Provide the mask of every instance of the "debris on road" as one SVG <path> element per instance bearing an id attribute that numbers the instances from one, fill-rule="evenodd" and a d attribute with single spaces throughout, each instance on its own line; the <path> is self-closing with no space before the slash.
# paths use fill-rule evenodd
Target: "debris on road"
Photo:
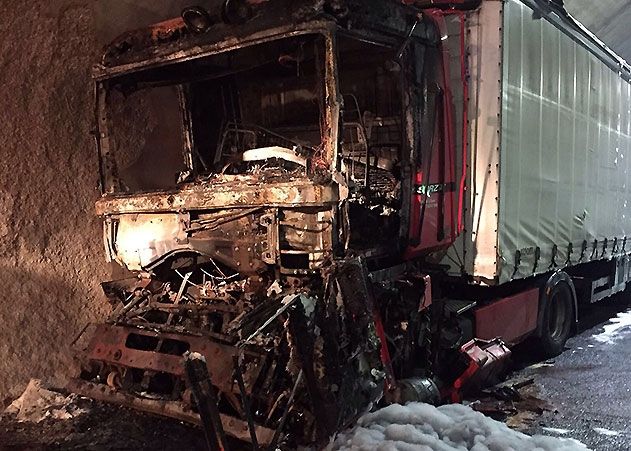
<path id="1" fill-rule="evenodd" d="M 0 410 L 0 449 L 5 450 L 76 449 L 108 449 L 161 450 L 205 449 L 204 435 L 200 429 L 177 421 L 148 415 L 137 411 L 96 401 L 76 395 L 66 395 L 44 387 L 40 381 L 32 381 L 24 393 L 5 411 Z"/>
<path id="2" fill-rule="evenodd" d="M 87 412 L 76 404 L 78 396 L 74 394 L 65 396 L 60 393 L 44 388 L 41 381 L 36 379 L 32 379 L 21 396 L 12 402 L 5 411 L 6 414 L 14 414 L 18 421 L 26 421 L 38 423 L 47 418 L 51 418 L 61 420 L 68 420 L 83 414 Z"/>
<path id="3" fill-rule="evenodd" d="M 504 422 L 510 427 L 517 430 L 524 431 L 538 418 L 546 411 L 555 411 L 554 406 L 545 400 L 539 399 L 533 377 L 521 380 L 510 380 L 504 383 L 480 392 L 478 398 L 468 405 L 474 410 L 484 414 L 496 420 Z"/>

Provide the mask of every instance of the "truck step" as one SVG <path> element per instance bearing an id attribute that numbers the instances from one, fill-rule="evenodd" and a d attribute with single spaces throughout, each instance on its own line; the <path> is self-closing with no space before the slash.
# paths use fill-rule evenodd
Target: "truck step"
<path id="1" fill-rule="evenodd" d="M 455 316 L 459 316 L 465 313 L 473 308 L 477 305 L 477 301 L 463 300 L 457 300 L 449 299 L 445 301 L 445 312 L 451 315 Z"/>

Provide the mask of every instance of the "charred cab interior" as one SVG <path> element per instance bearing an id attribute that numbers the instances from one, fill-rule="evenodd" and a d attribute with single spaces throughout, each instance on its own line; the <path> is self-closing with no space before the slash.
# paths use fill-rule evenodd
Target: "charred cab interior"
<path id="1" fill-rule="evenodd" d="M 121 185 L 107 188 L 128 193 L 174 188 L 180 184 L 224 175 L 307 174 L 307 162 L 322 157 L 322 138 L 324 86 L 324 36 L 308 34 L 292 38 L 284 38 L 236 49 L 183 63 L 131 74 L 109 82 L 107 104 L 112 120 L 111 128 L 116 135 L 115 161 L 119 172 Z"/>

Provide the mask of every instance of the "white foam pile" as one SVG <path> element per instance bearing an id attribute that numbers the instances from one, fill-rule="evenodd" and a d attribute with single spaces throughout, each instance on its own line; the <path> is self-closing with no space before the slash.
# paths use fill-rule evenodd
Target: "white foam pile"
<path id="1" fill-rule="evenodd" d="M 375 412 L 364 415 L 353 429 L 339 434 L 328 448 L 329 451 L 353 450 L 400 451 L 546 451 L 584 451 L 588 449 L 584 444 L 572 439 L 543 436 L 530 436 L 510 429 L 505 424 L 489 418 L 467 406 L 456 404 L 437 407 L 420 403 L 410 403 L 406 405 L 391 405 Z"/>
<path id="2" fill-rule="evenodd" d="M 615 436 L 619 435 L 619 432 L 607 429 L 606 428 L 594 427 L 593 429 L 596 433 L 607 436 Z"/>
<path id="3" fill-rule="evenodd" d="M 623 336 L 625 332 L 631 331 L 631 310 L 626 311 L 618 314 L 616 318 L 611 319 L 609 324 L 606 324 L 602 333 L 593 336 L 594 339 L 602 343 L 614 343 L 619 338 Z"/>
<path id="4" fill-rule="evenodd" d="M 44 388 L 40 380 L 32 379 L 21 396 L 15 400 L 6 408 L 5 413 L 14 414 L 19 421 L 39 422 L 47 418 L 66 420 L 73 418 L 86 412 L 77 406 L 76 403 L 78 396 L 73 394 L 66 396 L 56 392 Z"/>

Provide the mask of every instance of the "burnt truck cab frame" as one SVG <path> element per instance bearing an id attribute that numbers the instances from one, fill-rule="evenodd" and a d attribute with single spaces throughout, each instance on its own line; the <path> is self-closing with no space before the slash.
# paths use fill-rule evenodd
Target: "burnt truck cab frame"
<path id="1" fill-rule="evenodd" d="M 171 176 L 181 178 L 174 188 L 133 193 L 122 193 L 121 180 L 117 175 L 116 162 L 110 149 L 112 140 L 108 131 L 108 101 L 109 87 L 119 82 L 118 77 L 101 81 L 97 86 L 101 137 L 100 150 L 104 196 L 97 204 L 97 213 L 105 217 L 105 237 L 108 256 L 132 270 L 145 268 L 179 252 L 209 252 L 200 242 L 197 247 L 186 235 L 204 230 L 209 219 L 199 215 L 204 211 L 237 209 L 237 217 L 265 210 L 259 225 L 267 229 L 266 237 L 232 258 L 217 250 L 215 256 L 238 270 L 257 271 L 264 264 L 276 264 L 280 256 L 278 232 L 278 209 L 311 208 L 313 226 L 324 230 L 316 237 L 320 245 L 300 255 L 304 270 L 314 269 L 330 255 L 335 234 L 330 226 L 333 219 L 331 209 L 340 202 L 340 178 L 336 168 L 338 160 L 337 153 L 339 106 L 335 73 L 334 36 L 331 25 L 321 21 L 298 27 L 281 27 L 245 38 L 237 44 L 229 41 L 212 45 L 212 50 L 203 51 L 195 58 L 201 60 L 241 49 L 262 46 L 291 38 L 321 39 L 322 84 L 318 122 L 323 131 L 316 131 L 321 140 L 317 148 L 303 149 L 299 144 L 256 125 L 244 125 L 235 120 L 219 131 L 220 141 L 236 136 L 235 144 L 242 144 L 241 135 L 252 135 L 252 139 L 272 137 L 272 143 L 242 149 L 232 161 L 216 161 L 216 171 L 208 170 L 213 161 L 204 161 L 197 146 L 195 129 L 201 125 L 192 123 L 193 93 L 186 88 L 186 77 L 177 87 L 182 125 L 182 147 L 178 150 L 182 168 Z M 233 174 L 225 173 L 227 164 L 255 166 L 269 159 L 281 161 L 292 168 L 271 174 L 246 170 Z M 162 240 L 159 248 L 141 240 L 145 227 L 147 239 Z M 155 235 L 157 220 L 165 232 Z M 324 183 L 315 183 L 314 178 L 319 176 L 325 179 Z M 247 262 L 246 251 L 257 263 Z M 146 214 L 146 222 L 134 215 Z M 170 64 L 187 64 L 180 60 Z M 293 256 L 299 254 L 288 249 Z"/>
<path id="2" fill-rule="evenodd" d="M 317 207 L 324 210 L 316 222 L 331 223 L 319 239 L 320 243 L 303 256 L 290 258 L 301 267 L 284 269 L 304 270 L 314 269 L 335 252 L 341 255 L 348 251 L 350 242 L 361 237 L 352 237 L 348 225 L 352 213 L 337 214 L 336 209 L 348 209 L 349 197 L 362 198 L 370 205 L 369 197 L 388 197 L 390 216 L 396 209 L 396 223 L 387 230 L 389 240 L 371 252 L 397 256 L 405 252 L 411 257 L 449 246 L 455 237 L 454 181 L 445 162 L 439 140 L 440 119 L 435 114 L 449 103 L 438 82 L 423 86 L 425 45 L 436 46 L 436 31 L 429 20 L 422 21 L 411 12 L 402 15 L 399 8 L 390 8 L 400 14 L 393 15 L 392 28 L 378 33 L 374 29 L 344 28 L 333 17 L 255 31 L 240 39 L 223 39 L 183 52 L 134 63 L 97 67 L 95 73 L 97 96 L 98 141 L 103 198 L 96 203 L 97 214 L 106 218 L 105 240 L 108 257 L 136 270 L 171 252 L 195 250 L 182 236 L 195 220 L 189 213 L 219 208 L 254 208 L 262 206 L 273 208 Z M 181 67 L 189 71 L 199 71 L 193 63 L 238 50 L 275 44 L 279 41 L 315 36 L 322 38 L 317 88 L 321 140 L 309 149 L 296 142 L 248 150 L 247 155 L 253 165 L 269 158 L 300 161 L 303 171 L 295 171 L 289 176 L 271 177 L 264 175 L 211 173 L 200 156 L 190 106 L 198 94 L 188 91 L 186 75 L 177 87 L 182 119 L 182 166 L 178 172 L 180 182 L 166 190 L 124 190 L 116 153 L 124 150 L 113 133 L 111 97 L 114 90 L 137 89 L 138 85 L 157 86 L 170 82 L 161 79 L 160 72 L 170 76 Z M 390 64 L 391 77 L 396 77 L 397 110 L 386 118 L 362 109 L 354 92 L 344 92 L 339 79 L 340 54 L 338 41 L 363 43 L 364 47 L 349 52 L 380 50 L 384 55 L 382 65 Z M 152 227 L 135 220 L 130 224 L 128 215 L 153 213 L 168 224 L 171 243 L 163 241 L 160 251 L 136 248 L 131 253 L 142 258 L 130 257 L 124 248 L 130 240 L 139 245 L 142 227 Z M 370 190 L 371 174 L 378 178 L 387 172 L 390 180 L 375 180 L 381 191 L 375 194 Z M 269 254 L 264 263 L 276 263 L 277 243 L 270 242 Z M 255 134 L 255 130 L 238 130 L 238 119 L 223 130 Z M 175 28 L 160 33 L 173 34 L 183 23 L 165 25 Z M 422 145 L 436 146 L 421 157 Z M 423 171 L 430 172 L 434 180 L 423 180 Z M 379 142 L 381 132 L 390 142 Z M 420 215 L 429 219 L 422 228 Z M 430 200 L 420 201 L 427 190 Z M 432 62 L 440 72 L 440 60 Z M 126 47 L 115 43 L 113 49 Z M 298 251 L 285 249 L 297 256 Z"/>
<path id="3" fill-rule="evenodd" d="M 104 241 L 107 257 L 122 268 L 116 280 L 102 284 L 115 309 L 108 322 L 99 326 L 84 354 L 82 376 L 70 388 L 93 397 L 106 398 L 189 421 L 200 422 L 182 371 L 182 353 L 198 352 L 206 357 L 212 382 L 218 391 L 218 408 L 227 433 L 248 440 L 247 425 L 255 425 L 258 444 L 274 444 L 282 430 L 285 444 L 325 442 L 335 431 L 348 424 L 383 395 L 385 385 L 413 372 L 400 356 L 389 357 L 377 297 L 389 298 L 402 289 L 407 292 L 396 327 L 405 329 L 405 310 L 418 311 L 423 293 L 431 298 L 418 271 L 405 282 L 411 259 L 448 246 L 455 239 L 453 178 L 444 155 L 443 125 L 451 100 L 442 85 L 438 32 L 432 20 L 405 6 L 384 2 L 360 2 L 341 9 L 335 2 L 279 2 L 251 6 L 252 19 L 235 24 L 224 18 L 200 34 L 178 19 L 125 35 L 108 47 L 102 63 L 95 68 L 97 136 L 103 197 L 96 202 L 96 213 L 104 218 Z M 399 276 L 398 286 L 374 294 L 369 278 L 385 280 Z M 235 374 L 243 372 L 244 387 L 235 385 Z M 153 392 L 155 399 L 123 395 Z M 434 382 L 427 388 L 432 398 L 439 396 Z M 408 331 L 415 342 L 425 331 Z M 407 357 L 418 351 L 408 342 Z M 248 397 L 252 412 L 241 402 Z M 148 105 L 158 113 L 145 113 Z"/>

